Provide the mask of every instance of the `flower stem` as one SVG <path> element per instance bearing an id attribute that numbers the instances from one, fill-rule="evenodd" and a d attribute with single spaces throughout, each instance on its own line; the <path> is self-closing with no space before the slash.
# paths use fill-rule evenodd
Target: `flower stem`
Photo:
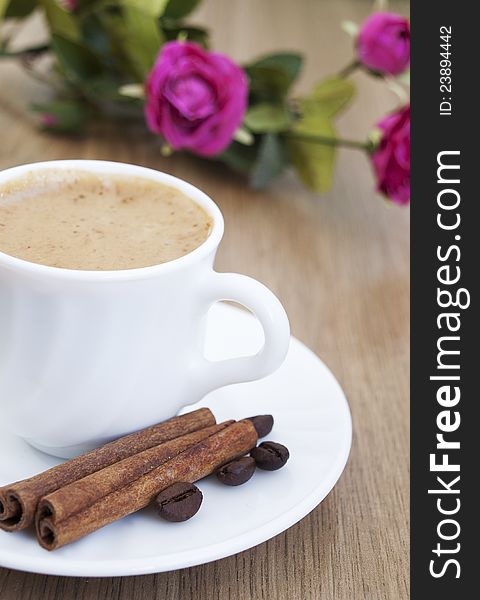
<path id="1" fill-rule="evenodd" d="M 370 150 L 370 146 L 368 142 L 363 142 L 355 140 L 351 140 L 338 138 L 332 138 L 325 136 L 314 135 L 292 132 L 285 134 L 290 138 L 308 142 L 337 147 L 344 147 L 363 150 L 368 152 Z"/>
<path id="2" fill-rule="evenodd" d="M 361 66 L 361 65 L 360 61 L 359 61 L 355 59 L 355 60 L 342 69 L 338 74 L 339 77 L 344 78 L 345 78 L 352 74 L 355 70 Z"/>

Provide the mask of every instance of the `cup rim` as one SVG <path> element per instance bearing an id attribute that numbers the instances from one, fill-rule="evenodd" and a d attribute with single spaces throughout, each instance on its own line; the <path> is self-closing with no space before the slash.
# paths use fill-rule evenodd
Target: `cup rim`
<path id="1" fill-rule="evenodd" d="M 199 246 L 187 254 L 167 262 L 150 266 L 115 270 L 83 270 L 49 266 L 28 261 L 0 251 L 0 267 L 6 267 L 26 274 L 72 280 L 93 281 L 124 281 L 149 278 L 189 266 L 215 251 L 223 236 L 224 226 L 223 216 L 219 208 L 209 196 L 197 187 L 173 175 L 150 168 L 128 163 L 92 159 L 69 159 L 42 161 L 20 165 L 0 171 L 0 184 L 41 170 L 74 170 L 101 173 L 114 175 L 118 174 L 142 177 L 159 182 L 179 190 L 203 208 L 212 219 L 213 227 L 207 239 Z"/>

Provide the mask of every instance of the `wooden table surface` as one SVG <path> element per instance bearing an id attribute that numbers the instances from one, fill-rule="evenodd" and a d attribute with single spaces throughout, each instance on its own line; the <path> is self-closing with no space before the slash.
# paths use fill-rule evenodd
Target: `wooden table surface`
<path id="1" fill-rule="evenodd" d="M 51 577 L 0 569 L 0 599 L 97 600 L 175 599 L 332 600 L 402 600 L 408 598 L 409 386 L 409 210 L 388 205 L 373 192 L 374 182 L 365 157 L 352 149 L 340 152 L 333 189 L 322 197 L 305 191 L 290 173 L 264 192 L 253 192 L 240 178 L 216 166 L 183 157 L 161 158 L 156 141 L 129 129 L 118 130 L 106 125 L 83 140 L 51 137 L 37 131 L 26 109 L 32 98 L 45 98 L 49 91 L 26 77 L 13 63 L 0 63 L 0 168 L 33 161 L 63 158 L 91 158 L 131 162 L 168 171 L 202 188 L 216 200 L 225 215 L 226 232 L 217 263 L 218 270 L 235 270 L 258 278 L 278 294 L 290 317 L 293 334 L 315 351 L 335 373 L 349 398 L 354 427 L 353 447 L 346 470 L 330 495 L 301 522 L 269 541 L 237 555 L 205 565 L 156 575 L 109 579 Z M 350 39 L 339 29 L 342 19 L 362 20 L 373 3 L 359 0 L 206 0 L 193 19 L 211 26 L 215 47 L 242 61 L 273 49 L 300 49 L 308 59 L 299 87 L 302 91 L 317 78 L 341 68 L 350 60 Z M 384 112 L 396 106 L 396 97 L 381 84 L 361 74 L 354 76 L 359 88 L 357 103 L 338 123 L 342 132 L 361 139 Z M 406 3 L 389 3 L 392 9 L 407 12 Z"/>

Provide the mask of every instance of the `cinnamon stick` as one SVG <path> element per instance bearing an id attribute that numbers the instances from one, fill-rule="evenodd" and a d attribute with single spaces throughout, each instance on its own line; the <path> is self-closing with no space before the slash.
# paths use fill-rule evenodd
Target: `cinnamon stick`
<path id="1" fill-rule="evenodd" d="M 234 421 L 227 421 L 220 424 L 211 426 L 179 437 L 148 449 L 124 459 L 61 488 L 49 494 L 47 502 L 40 501 L 36 516 L 36 521 L 42 517 L 41 507 L 48 506 L 48 510 L 59 521 L 69 517 L 97 502 L 103 497 L 125 486 L 159 466 L 185 450 L 234 423 Z"/>
<path id="2" fill-rule="evenodd" d="M 69 495 L 53 493 L 42 499 L 38 507 L 36 522 L 36 532 L 39 543 L 47 550 L 54 550 L 74 541 L 112 522 L 141 509 L 148 505 L 157 494 L 177 481 L 194 482 L 207 476 L 220 466 L 250 451 L 257 443 L 257 433 L 251 421 L 244 420 L 232 424 L 191 447 L 131 482 L 102 497 L 75 513 L 71 508 Z"/>
<path id="3" fill-rule="evenodd" d="M 100 470 L 128 457 L 178 437 L 215 424 L 215 418 L 208 408 L 202 408 L 122 437 L 83 455 L 76 457 L 35 476 L 0 488 L 0 529 L 7 531 L 19 531 L 33 523 L 36 509 L 40 498 L 62 487 Z"/>

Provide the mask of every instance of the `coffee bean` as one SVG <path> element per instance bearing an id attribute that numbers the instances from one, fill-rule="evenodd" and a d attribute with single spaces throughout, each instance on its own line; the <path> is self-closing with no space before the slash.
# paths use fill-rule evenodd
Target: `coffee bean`
<path id="1" fill-rule="evenodd" d="M 173 522 L 181 522 L 189 519 L 195 515 L 200 508 L 203 498 L 202 492 L 194 484 L 186 482 L 177 482 L 159 493 L 155 501 L 159 514 L 163 519 Z"/>
<path id="2" fill-rule="evenodd" d="M 289 452 L 287 448 L 281 444 L 269 441 L 267 441 L 262 443 L 251 451 L 251 456 L 255 459 L 257 467 L 265 470 L 272 471 L 279 469 L 285 465 L 289 457 Z"/>
<path id="3" fill-rule="evenodd" d="M 274 420 L 272 415 L 267 414 L 265 415 L 259 415 L 248 418 L 253 424 L 257 432 L 259 438 L 264 437 L 270 433 L 273 427 Z"/>
<path id="4" fill-rule="evenodd" d="M 216 474 L 220 482 L 230 486 L 237 486 L 247 482 L 252 476 L 255 470 L 256 466 L 255 460 L 251 457 L 243 457 L 226 464 L 219 469 Z"/>

